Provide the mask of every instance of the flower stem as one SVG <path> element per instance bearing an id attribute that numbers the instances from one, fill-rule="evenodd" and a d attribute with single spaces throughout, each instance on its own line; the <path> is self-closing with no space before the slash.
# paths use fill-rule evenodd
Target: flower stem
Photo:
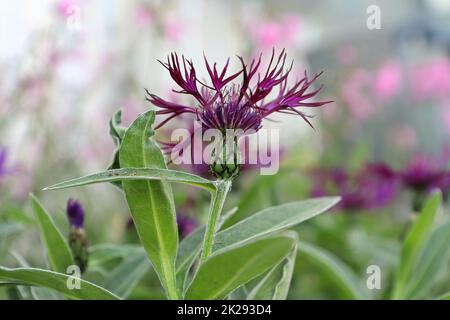
<path id="1" fill-rule="evenodd" d="M 220 216 L 227 195 L 230 189 L 232 184 L 231 180 L 217 180 L 216 185 L 216 190 L 213 194 L 205 233 L 203 241 L 202 251 L 200 259 L 200 263 L 203 263 L 212 252 L 214 242 L 214 238 L 216 231 L 216 226 Z"/>

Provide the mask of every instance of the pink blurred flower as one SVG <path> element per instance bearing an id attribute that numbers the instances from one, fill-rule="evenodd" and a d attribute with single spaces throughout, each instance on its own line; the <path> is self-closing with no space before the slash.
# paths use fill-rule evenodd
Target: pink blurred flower
<path id="1" fill-rule="evenodd" d="M 371 77 L 370 73 L 366 70 L 362 69 L 356 69 L 344 83 L 341 89 L 341 94 L 342 98 L 347 105 L 350 111 L 354 117 L 360 120 L 364 120 L 368 118 L 375 110 L 369 94 L 368 93 L 368 89 L 371 84 Z"/>
<path id="2" fill-rule="evenodd" d="M 168 16 L 164 22 L 164 31 L 165 37 L 169 40 L 173 42 L 177 42 L 180 40 L 182 32 L 184 31 L 183 29 L 184 27 L 181 21 L 177 19 L 174 17 L 170 16 L 169 18 Z"/>
<path id="3" fill-rule="evenodd" d="M 63 17 L 67 17 L 71 15 L 72 14 L 71 7 L 75 5 L 77 5 L 78 2 L 75 0 L 59 0 L 56 5 L 56 8 L 59 15 Z"/>
<path id="4" fill-rule="evenodd" d="M 419 100 L 434 98 L 446 98 L 450 93 L 450 62 L 448 58 L 439 57 L 415 67 L 411 69 L 411 88 L 413 97 Z"/>
<path id="5" fill-rule="evenodd" d="M 298 36 L 301 25 L 301 21 L 298 16 L 292 14 L 282 17 L 279 21 L 269 20 L 253 23 L 249 27 L 250 35 L 251 35 L 258 48 L 267 49 L 280 46 L 288 46 L 292 45 Z"/>
<path id="6" fill-rule="evenodd" d="M 136 14 L 136 21 L 139 26 L 141 26 L 145 27 L 150 25 L 153 21 L 153 13 L 151 9 L 147 6 L 142 5 L 138 7 L 135 14 Z"/>
<path id="7" fill-rule="evenodd" d="M 374 95 L 382 100 L 388 100 L 394 97 L 399 91 L 401 87 L 402 77 L 402 72 L 401 67 L 398 62 L 392 61 L 388 61 L 380 66 L 378 70 L 376 71 L 373 85 Z"/>

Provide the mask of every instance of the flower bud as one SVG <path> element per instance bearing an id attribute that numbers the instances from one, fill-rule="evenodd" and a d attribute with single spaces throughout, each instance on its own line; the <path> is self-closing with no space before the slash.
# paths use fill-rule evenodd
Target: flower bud
<path id="1" fill-rule="evenodd" d="M 211 157 L 212 157 L 211 161 L 210 168 L 212 172 L 217 178 L 222 179 L 230 179 L 238 175 L 240 170 L 240 152 L 236 136 L 234 139 L 224 139 L 221 145 L 217 146 L 213 151 Z"/>
<path id="2" fill-rule="evenodd" d="M 77 200 L 69 199 L 66 210 L 69 222 L 71 229 L 69 235 L 68 243 L 74 257 L 75 262 L 78 266 L 82 273 L 86 270 L 89 256 L 87 246 L 88 248 L 88 243 L 86 235 L 84 229 L 84 211 L 82 206 Z"/>

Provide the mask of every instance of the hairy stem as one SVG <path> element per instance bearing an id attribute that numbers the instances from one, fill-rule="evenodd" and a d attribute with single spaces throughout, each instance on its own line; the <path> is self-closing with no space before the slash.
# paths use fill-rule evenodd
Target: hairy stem
<path id="1" fill-rule="evenodd" d="M 200 263 L 203 263 L 212 252 L 216 230 L 216 226 L 223 208 L 225 200 L 230 189 L 232 184 L 231 180 L 217 180 L 216 185 L 216 190 L 212 197 L 209 214 L 204 237 L 203 242 L 202 251 L 200 259 Z"/>

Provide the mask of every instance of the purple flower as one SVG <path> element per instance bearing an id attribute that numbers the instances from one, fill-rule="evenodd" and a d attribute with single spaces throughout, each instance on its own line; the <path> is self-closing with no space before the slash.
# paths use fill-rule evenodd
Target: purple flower
<path id="1" fill-rule="evenodd" d="M 411 189 L 416 192 L 426 192 L 438 187 L 448 173 L 445 170 L 441 164 L 433 159 L 422 154 L 419 154 L 412 159 L 403 170 L 398 173 L 402 182 L 406 187 Z"/>
<path id="2" fill-rule="evenodd" d="M 67 205 L 66 213 L 67 213 L 68 218 L 70 226 L 77 229 L 82 229 L 84 226 L 84 210 L 81 204 L 77 201 L 73 199 L 69 199 Z"/>
<path id="3" fill-rule="evenodd" d="M 0 178 L 1 178 L 7 175 L 10 171 L 7 167 L 7 152 L 5 148 L 1 148 L 0 146 Z"/>
<path id="4" fill-rule="evenodd" d="M 181 238 L 184 238 L 196 229 L 198 225 L 198 221 L 194 218 L 193 217 L 182 214 L 177 214 L 177 217 L 178 231 Z"/>
<path id="5" fill-rule="evenodd" d="M 339 208 L 350 211 L 363 210 L 369 210 L 381 209 L 390 203 L 394 198 L 398 191 L 398 183 L 396 175 L 390 168 L 382 164 L 368 164 L 359 171 L 351 173 L 339 168 L 313 170 L 312 175 L 314 179 L 311 192 L 312 196 L 324 196 L 328 194 L 337 194 L 341 196 L 341 200 L 339 204 Z"/>
<path id="6" fill-rule="evenodd" d="M 217 129 L 223 131 L 227 129 L 240 129 L 244 131 L 252 130 L 257 131 L 261 128 L 262 120 L 275 112 L 294 114 L 300 116 L 312 127 L 307 115 L 297 108 L 304 107 L 319 107 L 332 101 L 312 102 L 308 100 L 317 94 L 321 88 L 308 92 L 312 84 L 320 74 L 315 76 L 310 80 L 306 74 L 289 89 L 287 83 L 288 77 L 292 69 L 292 63 L 289 68 L 285 69 L 287 55 L 283 50 L 276 59 L 274 49 L 267 70 L 262 74 L 258 72 L 261 64 L 261 58 L 252 60 L 249 65 L 244 62 L 243 58 L 239 56 L 242 66 L 240 71 L 227 76 L 228 60 L 222 70 L 218 70 L 216 62 L 211 66 L 205 56 L 205 63 L 210 79 L 210 84 L 202 82 L 198 78 L 192 61 L 182 57 L 181 64 L 177 54 L 173 52 L 168 58 L 166 63 L 160 62 L 169 72 L 171 77 L 181 89 L 173 92 L 190 95 L 195 99 L 195 103 L 191 105 L 185 105 L 165 100 L 147 91 L 147 100 L 159 108 L 157 115 L 169 115 L 166 119 L 159 124 L 158 129 L 170 120 L 183 114 L 193 114 L 202 124 L 204 129 Z M 278 94 L 272 99 L 267 99 L 268 95 L 278 87 Z M 231 82 L 241 75 L 241 80 L 239 84 Z"/>

